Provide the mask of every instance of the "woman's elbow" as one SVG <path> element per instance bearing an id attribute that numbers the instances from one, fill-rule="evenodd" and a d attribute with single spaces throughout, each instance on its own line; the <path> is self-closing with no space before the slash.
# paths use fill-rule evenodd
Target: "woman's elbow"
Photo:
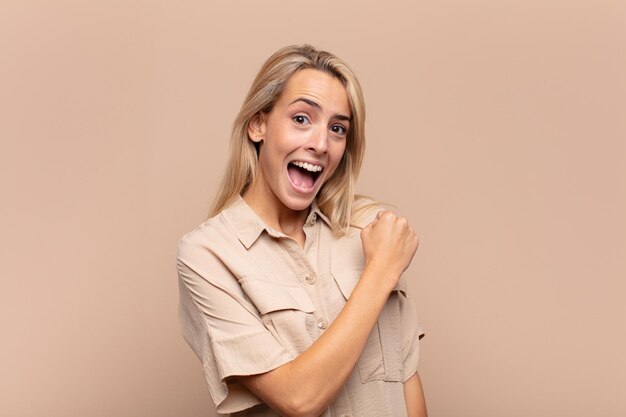
<path id="1" fill-rule="evenodd" d="M 282 409 L 277 411 L 286 417 L 319 417 L 328 406 L 328 404 L 321 402 L 319 396 L 314 397 L 305 395 L 296 395 L 298 394 L 290 396 L 289 400 L 282 404 Z"/>
<path id="2" fill-rule="evenodd" d="M 329 405 L 333 398 L 328 398 L 330 393 L 322 392 L 314 387 L 293 381 L 302 381 L 307 380 L 298 377 L 294 378 L 288 365 L 283 366 L 267 373 L 240 377 L 237 379 L 253 393 L 279 414 L 286 417 L 319 417 Z"/>

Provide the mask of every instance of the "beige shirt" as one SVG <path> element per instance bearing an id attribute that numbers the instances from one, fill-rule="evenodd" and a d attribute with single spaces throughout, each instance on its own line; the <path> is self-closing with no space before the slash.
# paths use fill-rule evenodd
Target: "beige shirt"
<path id="1" fill-rule="evenodd" d="M 271 228 L 239 197 L 236 202 L 183 237 L 179 242 L 177 261 L 180 295 L 180 318 L 183 336 L 202 362 L 207 384 L 218 413 L 236 416 L 274 416 L 278 415 L 245 387 L 228 377 L 264 373 L 291 361 L 308 348 L 328 327 L 341 311 L 362 273 L 364 262 L 359 229 L 351 229 L 348 235 L 338 238 L 331 231 L 327 217 L 313 204 L 304 227 L 306 238 L 304 249 L 293 239 Z M 406 281 L 403 277 L 390 296 L 355 368 L 331 405 L 322 415 L 326 417 L 354 416 L 391 417 L 406 416 L 403 383 L 417 371 L 418 341 L 422 334 L 417 322 L 412 298 L 408 297 Z"/>

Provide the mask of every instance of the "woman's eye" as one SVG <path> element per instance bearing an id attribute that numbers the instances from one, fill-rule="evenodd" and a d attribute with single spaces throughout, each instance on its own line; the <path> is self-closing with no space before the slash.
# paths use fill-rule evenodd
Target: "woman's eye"
<path id="1" fill-rule="evenodd" d="M 307 117 L 302 115 L 297 115 L 293 117 L 293 120 L 298 124 L 304 124 L 308 122 L 309 121 Z"/>
<path id="2" fill-rule="evenodd" d="M 345 135 L 347 133 L 347 129 L 344 126 L 340 125 L 334 125 L 331 127 L 331 131 L 333 131 L 333 132 L 341 135 Z"/>

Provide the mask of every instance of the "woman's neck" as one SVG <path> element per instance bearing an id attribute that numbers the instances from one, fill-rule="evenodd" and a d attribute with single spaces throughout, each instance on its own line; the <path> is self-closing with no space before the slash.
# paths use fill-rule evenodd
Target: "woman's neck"
<path id="1" fill-rule="evenodd" d="M 304 225 L 309 212 L 309 208 L 302 210 L 293 210 L 286 206 L 272 193 L 267 190 L 263 193 L 259 192 L 258 187 L 250 187 L 242 196 L 245 202 L 273 229 L 293 238 L 304 247 Z"/>

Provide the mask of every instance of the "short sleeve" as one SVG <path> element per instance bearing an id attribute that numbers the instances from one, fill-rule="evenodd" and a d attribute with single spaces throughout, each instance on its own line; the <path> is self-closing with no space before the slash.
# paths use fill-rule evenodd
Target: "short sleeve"
<path id="1" fill-rule="evenodd" d="M 270 332 L 264 325 L 258 312 L 254 306 L 247 298 L 236 278 L 212 252 L 199 245 L 191 243 L 183 239 L 179 242 L 177 257 L 177 269 L 179 281 L 179 309 L 181 328 L 184 338 L 202 362 L 206 381 L 212 398 L 218 413 L 232 413 L 246 409 L 262 402 L 244 386 L 228 378 L 232 376 L 260 374 L 276 368 L 292 360 L 292 356 Z"/>
<path id="2" fill-rule="evenodd" d="M 424 335 L 421 327 L 418 322 L 417 317 L 414 300 L 408 291 L 405 297 L 401 298 L 400 312 L 402 331 L 403 374 L 402 382 L 406 382 L 418 369 L 420 341 Z"/>

